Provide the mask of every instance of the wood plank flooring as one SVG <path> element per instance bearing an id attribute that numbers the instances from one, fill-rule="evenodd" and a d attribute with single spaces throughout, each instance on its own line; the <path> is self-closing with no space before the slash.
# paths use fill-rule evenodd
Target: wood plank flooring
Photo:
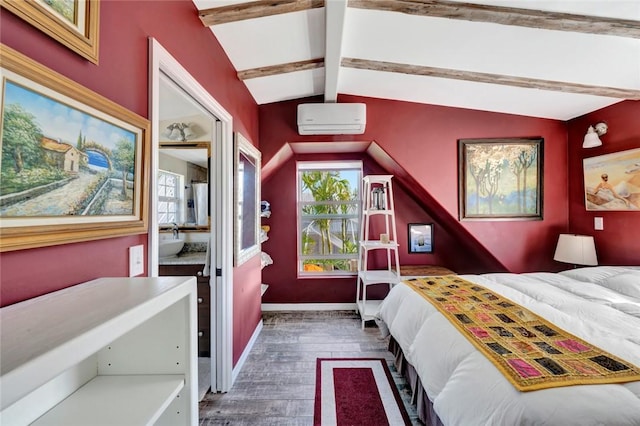
<path id="1" fill-rule="evenodd" d="M 226 394 L 207 394 L 199 406 L 201 426 L 226 425 L 245 425 L 258 426 L 313 425 L 316 358 L 359 357 L 386 358 L 389 366 L 413 424 L 420 425 L 415 410 L 410 403 L 410 390 L 405 380 L 396 373 L 391 354 L 387 349 L 387 339 L 381 339 L 379 330 L 373 322 L 368 322 L 366 328 L 362 330 L 359 316 L 352 311 L 332 311 L 306 312 L 264 312 L 263 317 L 263 329 L 232 389 Z"/>

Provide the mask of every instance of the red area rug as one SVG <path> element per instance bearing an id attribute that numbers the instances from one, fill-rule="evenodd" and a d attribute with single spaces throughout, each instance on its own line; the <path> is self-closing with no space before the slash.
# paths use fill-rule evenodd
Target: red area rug
<path id="1" fill-rule="evenodd" d="M 354 426 L 358 425 L 375 426 L 389 426 L 412 425 L 406 411 L 385 360 L 376 358 L 359 358 L 343 359 L 337 358 L 325 359 L 318 358 L 316 369 L 316 384 L 314 414 L 314 426 Z"/>

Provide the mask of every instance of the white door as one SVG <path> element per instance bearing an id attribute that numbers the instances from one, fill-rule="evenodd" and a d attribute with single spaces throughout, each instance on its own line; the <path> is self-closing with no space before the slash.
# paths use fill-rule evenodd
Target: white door
<path id="1" fill-rule="evenodd" d="M 152 135 L 149 223 L 149 276 L 158 276 L 159 262 L 159 200 L 156 180 L 159 170 L 161 132 L 166 131 L 166 124 L 172 115 L 177 119 L 181 116 L 194 125 L 189 132 L 191 136 L 186 138 L 184 134 L 173 135 L 182 143 L 189 144 L 189 137 L 194 141 L 198 139 L 210 140 L 210 160 L 208 166 L 208 173 L 210 209 L 210 225 L 207 251 L 203 275 L 210 274 L 211 314 L 211 390 L 225 392 L 231 388 L 232 366 L 232 284 L 233 280 L 232 257 L 233 250 L 232 239 L 232 195 L 233 179 L 232 118 L 180 64 L 154 39 L 150 39 L 150 70 L 151 76 L 150 103 Z M 172 109 L 180 107 L 180 101 L 172 101 L 162 107 L 161 102 L 166 81 L 173 83 L 185 94 L 186 108 L 190 105 L 194 108 L 186 115 Z M 188 220 L 189 211 L 185 208 L 183 219 Z"/>

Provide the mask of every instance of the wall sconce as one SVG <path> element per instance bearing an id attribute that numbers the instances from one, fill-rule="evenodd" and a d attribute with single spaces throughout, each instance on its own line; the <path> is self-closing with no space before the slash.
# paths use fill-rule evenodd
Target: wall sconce
<path id="1" fill-rule="evenodd" d="M 179 140 L 183 142 L 188 141 L 186 140 L 194 136 L 189 124 L 181 122 L 176 122 L 178 123 L 173 123 L 168 126 L 166 130 L 166 134 L 170 139 L 175 140 Z"/>
<path id="2" fill-rule="evenodd" d="M 583 144 L 582 148 L 591 148 L 601 146 L 602 142 L 599 137 L 607 133 L 608 127 L 606 123 L 602 122 L 599 122 L 593 126 L 589 126 L 588 130 L 584 138 Z"/>
<path id="3" fill-rule="evenodd" d="M 579 265 L 598 265 L 597 258 L 595 249 L 594 238 L 590 236 L 570 234 L 560 234 L 554 256 L 554 260 L 561 262 L 574 264 L 574 266 Z"/>

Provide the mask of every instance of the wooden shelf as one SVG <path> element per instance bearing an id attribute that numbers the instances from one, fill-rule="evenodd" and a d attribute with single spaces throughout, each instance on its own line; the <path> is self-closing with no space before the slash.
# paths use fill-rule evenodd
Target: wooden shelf
<path id="1" fill-rule="evenodd" d="M 358 310 L 360 313 L 362 321 L 365 321 L 374 319 L 377 312 L 383 300 L 368 300 L 364 302 L 360 299 L 357 303 Z"/>
<path id="2" fill-rule="evenodd" d="M 97 376 L 33 423 L 34 426 L 56 425 L 65 426 L 77 426 L 152 425 L 156 423 L 162 414 L 184 386 L 185 381 L 183 375 L 127 375 L 125 376 Z"/>
<path id="3" fill-rule="evenodd" d="M 393 191 L 391 181 L 393 175 L 370 175 L 363 178 L 364 188 L 363 218 L 361 224 L 361 239 L 359 244 L 358 273 L 356 288 L 356 301 L 357 309 L 360 314 L 363 328 L 366 320 L 373 319 L 381 302 L 380 300 L 367 300 L 367 292 L 369 285 L 386 284 L 391 288 L 400 281 L 399 269 L 399 261 L 397 235 L 394 210 Z M 386 250 L 386 269 L 369 269 L 369 253 L 377 250 Z M 379 239 L 371 239 L 372 216 L 384 216 L 377 221 L 384 223 L 381 227 L 389 241 L 384 243 Z"/>
<path id="4" fill-rule="evenodd" d="M 397 249 L 398 245 L 395 241 L 391 241 L 387 243 L 383 243 L 379 240 L 370 240 L 366 241 L 360 241 L 360 245 L 366 250 L 381 249 Z"/>
<path id="5" fill-rule="evenodd" d="M 363 210 L 363 215 L 373 216 L 378 215 L 383 215 L 390 216 L 394 215 L 394 211 L 393 210 L 383 209 L 373 209 L 371 210 Z"/>
<path id="6" fill-rule="evenodd" d="M 140 398 L 145 399 L 144 405 L 155 405 L 151 423 L 177 425 L 196 425 L 198 419 L 197 404 L 196 277 L 160 277 L 155 278 L 102 278 L 71 287 L 0 309 L 0 416 L 3 424 L 29 424 L 47 413 L 65 412 L 63 424 L 95 424 L 101 417 L 97 413 L 87 422 L 83 410 L 72 404 L 65 408 L 67 402 L 94 394 L 100 401 L 116 401 L 109 410 L 121 412 L 125 421 L 110 424 L 139 424 L 137 414 L 129 405 L 138 405 Z M 128 389 L 130 385 L 135 389 L 141 386 L 155 396 L 148 403 L 142 393 L 131 396 Z M 166 409 L 168 402 L 175 408 L 170 414 Z"/>
<path id="7" fill-rule="evenodd" d="M 364 271 L 361 271 L 357 274 L 362 281 L 365 286 L 368 285 L 381 283 L 390 284 L 395 284 L 400 282 L 400 278 L 394 270 L 368 270 Z"/>

